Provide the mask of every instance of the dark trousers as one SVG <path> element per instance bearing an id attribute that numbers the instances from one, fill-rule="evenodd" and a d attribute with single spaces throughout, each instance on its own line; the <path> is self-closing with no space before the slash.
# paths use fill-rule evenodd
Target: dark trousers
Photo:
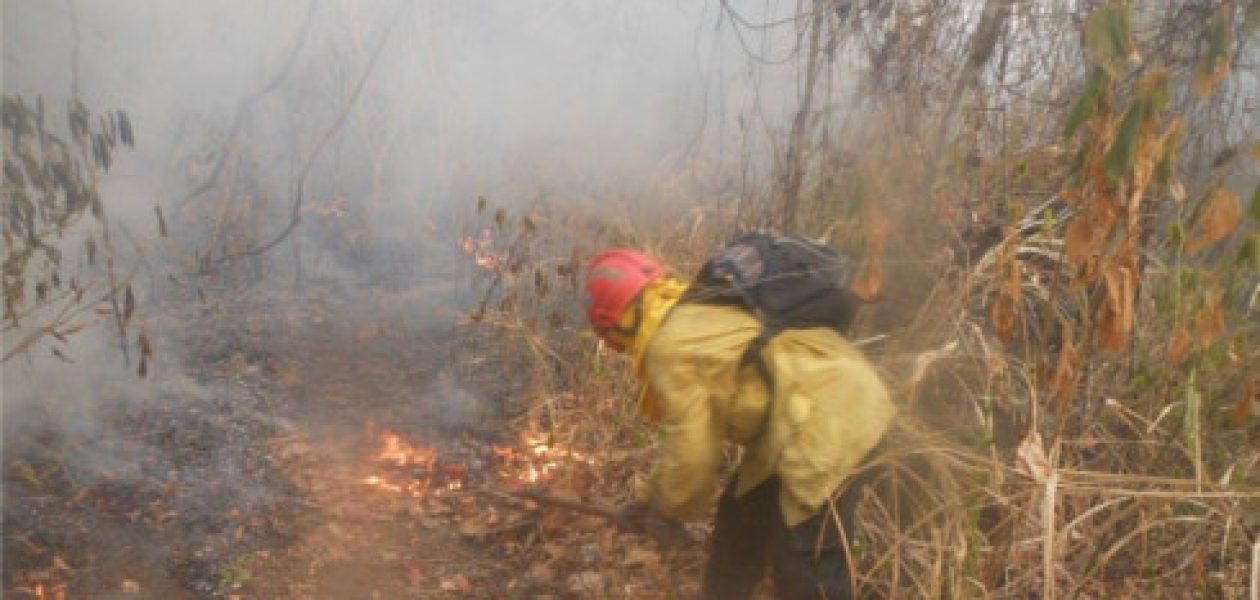
<path id="1" fill-rule="evenodd" d="M 704 579 L 704 597 L 713 600 L 734 600 L 750 598 L 765 574 L 766 568 L 770 568 L 777 597 L 783 599 L 812 599 L 845 600 L 852 598 L 847 552 L 843 539 L 851 540 L 853 516 L 863 485 L 861 476 L 839 498 L 836 508 L 846 532 L 842 537 L 833 512 L 826 507 L 818 514 L 793 527 L 786 526 L 779 504 L 779 478 L 773 477 L 737 499 L 734 493 L 736 482 L 734 477 L 724 491 L 717 507 L 710 559 Z"/>

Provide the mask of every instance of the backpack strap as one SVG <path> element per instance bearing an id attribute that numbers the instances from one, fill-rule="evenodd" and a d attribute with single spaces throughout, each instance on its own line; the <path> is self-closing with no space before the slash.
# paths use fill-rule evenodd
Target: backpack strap
<path id="1" fill-rule="evenodd" d="M 764 358 L 762 352 L 771 340 L 785 329 L 782 325 L 769 325 L 762 321 L 762 327 L 757 336 L 752 339 L 741 356 L 739 366 L 754 363 L 766 383 L 767 390 L 772 396 L 775 383 L 774 376 Z"/>

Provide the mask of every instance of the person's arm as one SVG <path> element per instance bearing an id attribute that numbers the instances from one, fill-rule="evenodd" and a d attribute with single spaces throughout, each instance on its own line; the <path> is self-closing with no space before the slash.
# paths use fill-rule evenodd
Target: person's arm
<path id="1" fill-rule="evenodd" d="M 707 516 L 717 484 L 717 468 L 721 458 L 722 440 L 714 422 L 709 392 L 691 370 L 669 365 L 652 378 L 662 408 L 660 455 L 644 487 L 640 492 L 640 498 L 646 501 L 663 516 L 680 521 L 698 520 Z"/>

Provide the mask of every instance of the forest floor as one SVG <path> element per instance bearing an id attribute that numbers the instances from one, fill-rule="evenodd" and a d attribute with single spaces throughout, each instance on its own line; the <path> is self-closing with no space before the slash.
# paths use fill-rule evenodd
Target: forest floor
<path id="1" fill-rule="evenodd" d="M 495 337 L 463 325 L 433 289 L 386 293 L 309 288 L 301 292 L 241 294 L 237 299 L 179 309 L 166 316 L 183 350 L 184 371 L 195 383 L 161 384 L 162 370 L 150 375 L 150 400 L 117 402 L 116 430 L 149 459 L 141 473 L 79 466 L 66 453 L 104 443 L 57 442 L 45 436 L 23 446 L 6 439 L 5 597 L 47 599 L 88 596 L 102 598 L 474 598 L 691 597 L 702 552 L 698 543 L 663 549 L 653 539 L 622 532 L 602 518 L 547 507 L 511 493 L 526 486 L 546 486 L 562 473 L 600 470 L 594 457 L 523 434 L 514 412 L 528 392 L 529 374 L 495 351 Z M 606 506 L 615 503 L 615 490 L 598 497 L 565 490 L 559 493 L 575 502 Z"/>

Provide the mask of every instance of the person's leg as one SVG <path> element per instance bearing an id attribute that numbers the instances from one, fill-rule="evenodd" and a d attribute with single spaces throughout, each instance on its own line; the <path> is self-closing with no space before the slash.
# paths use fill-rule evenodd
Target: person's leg
<path id="1" fill-rule="evenodd" d="M 777 597 L 785 599 L 808 599 L 847 600 L 853 597 L 849 568 L 849 558 L 845 540 L 852 540 L 854 513 L 869 476 L 861 476 L 837 499 L 835 510 L 827 505 L 816 515 L 792 528 L 788 528 L 777 510 L 770 558 Z M 841 524 L 845 533 L 841 534 Z"/>
<path id="2" fill-rule="evenodd" d="M 778 509 L 778 482 L 773 478 L 751 490 L 741 498 L 734 497 L 736 482 L 733 477 L 722 494 L 716 512 L 710 557 L 704 580 L 704 597 L 713 600 L 736 600 L 749 598 L 763 578 L 767 561 L 768 542 L 771 538 Z"/>
<path id="3" fill-rule="evenodd" d="M 779 529 L 774 536 L 771 560 L 776 597 L 791 600 L 806 599 L 848 600 L 852 597 L 847 556 L 830 511 L 825 511 L 790 529 L 780 522 Z"/>

